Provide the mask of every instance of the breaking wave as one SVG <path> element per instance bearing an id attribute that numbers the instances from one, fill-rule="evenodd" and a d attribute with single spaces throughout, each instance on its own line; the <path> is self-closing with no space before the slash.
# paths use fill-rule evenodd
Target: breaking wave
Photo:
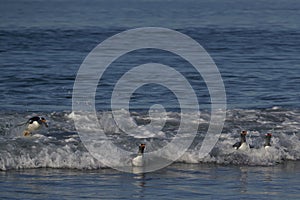
<path id="1" fill-rule="evenodd" d="M 199 151 L 204 137 L 208 128 L 210 117 L 210 113 L 205 111 L 201 112 L 199 129 L 193 143 L 187 152 L 179 159 L 175 162 L 190 163 L 209 163 L 243 165 L 261 165 L 265 166 L 274 165 L 284 162 L 286 160 L 300 160 L 300 142 L 298 132 L 300 128 L 300 110 L 290 110 L 277 107 L 269 109 L 251 109 L 253 110 L 238 109 L 228 110 L 225 125 L 221 135 L 217 143 L 208 156 L 201 158 Z M 89 118 L 88 114 L 79 116 L 69 112 L 54 112 L 52 113 L 1 113 L 0 130 L 0 170 L 31 168 L 59 168 L 82 169 L 96 169 L 107 168 L 104 164 L 93 157 L 86 149 L 76 131 L 74 123 L 74 117 Z M 123 133 L 114 122 L 111 112 L 98 112 L 97 115 L 100 126 L 107 136 L 106 140 L 111 140 L 115 145 L 129 151 L 135 152 L 139 143 L 146 143 L 146 152 L 154 151 L 165 145 L 176 135 L 180 121 L 180 117 L 188 117 L 191 123 L 197 123 L 193 116 L 197 115 L 191 112 L 188 116 L 180 116 L 180 113 L 174 112 L 169 112 L 165 115 L 156 114 L 154 118 L 145 112 L 131 112 L 131 118 L 127 120 L 126 125 L 130 127 L 131 123 L 137 124 L 137 131 L 132 134 Z M 22 133 L 25 127 L 21 124 L 33 115 L 41 115 L 48 119 L 49 129 L 44 128 L 38 131 L 29 137 L 23 137 Z M 239 140 L 239 133 L 242 129 L 248 131 L 247 139 L 248 143 L 256 147 L 247 151 L 240 151 L 232 148 L 232 144 Z M 151 119 L 156 121 L 158 125 L 165 124 L 162 130 L 155 132 L 146 128 L 146 125 L 150 123 Z M 270 131 L 273 135 L 271 142 L 273 147 L 267 149 L 263 148 L 264 135 Z"/>

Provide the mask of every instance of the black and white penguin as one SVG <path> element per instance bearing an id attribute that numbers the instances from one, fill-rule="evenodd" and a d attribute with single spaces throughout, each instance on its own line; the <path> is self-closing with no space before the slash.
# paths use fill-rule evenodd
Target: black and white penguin
<path id="1" fill-rule="evenodd" d="M 24 124 L 26 124 L 26 128 L 23 133 L 24 136 L 29 136 L 33 133 L 32 132 L 37 130 L 41 128 L 43 124 L 45 127 L 49 127 L 48 126 L 46 119 L 44 117 L 36 116 L 31 118 Z"/>
<path id="2" fill-rule="evenodd" d="M 247 131 L 242 131 L 240 135 L 240 141 L 235 143 L 232 147 L 236 148 L 234 149 L 242 150 L 246 150 L 250 148 L 252 148 L 252 146 L 248 145 L 246 141 L 246 139 Z"/>
<path id="3" fill-rule="evenodd" d="M 144 164 L 144 155 L 143 157 L 145 146 L 147 145 L 143 144 L 140 144 L 139 147 L 138 155 L 134 158 L 132 160 L 132 165 L 138 167 L 142 167 Z"/>
<path id="4" fill-rule="evenodd" d="M 271 133 L 267 133 L 265 136 L 265 140 L 264 147 L 266 149 L 270 147 L 271 147 L 271 142 L 272 134 Z"/>

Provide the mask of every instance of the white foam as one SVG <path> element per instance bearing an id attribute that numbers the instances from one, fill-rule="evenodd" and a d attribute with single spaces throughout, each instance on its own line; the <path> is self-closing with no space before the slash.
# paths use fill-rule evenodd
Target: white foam
<path id="1" fill-rule="evenodd" d="M 147 146 L 147 151 L 154 151 L 170 142 L 175 135 L 182 138 L 195 136 L 188 132 L 178 135 L 177 132 L 178 127 L 181 122 L 181 117 L 187 117 L 187 126 L 195 124 L 198 120 L 200 121 L 199 132 L 193 145 L 177 162 L 193 163 L 210 162 L 222 164 L 263 165 L 274 165 L 289 160 L 300 160 L 300 143 L 298 133 L 300 128 L 299 121 L 299 111 L 291 111 L 287 112 L 278 108 L 279 109 L 259 110 L 232 110 L 228 111 L 227 120 L 225 124 L 223 132 L 218 142 L 208 156 L 202 158 L 199 151 L 201 147 L 202 140 L 206 133 L 210 118 L 209 114 L 205 112 L 201 113 L 200 119 L 196 119 L 197 113 L 185 114 L 181 116 L 180 113 L 170 112 L 166 112 L 165 116 L 160 117 L 159 112 L 151 115 L 136 113 L 130 113 L 133 115 L 122 125 L 135 128 L 130 132 L 123 132 L 115 122 L 111 112 L 101 112 L 97 113 L 100 126 L 91 125 L 82 127 L 89 132 L 97 134 L 99 126 L 109 137 L 105 139 L 112 139 L 124 148 L 128 150 L 136 150 L 136 143 L 145 142 Z M 105 167 L 104 162 L 106 158 L 101 162 L 92 157 L 85 149 L 78 136 L 73 121 L 75 119 L 83 122 L 88 122 L 92 119 L 89 113 L 53 113 L 46 119 L 52 122 L 50 128 L 35 133 L 30 137 L 22 137 L 23 127 L 15 127 L 12 125 L 7 128 L 6 132 L 0 136 L 0 170 L 26 168 L 48 167 L 61 168 L 92 169 L 97 169 L 101 167 Z M 237 151 L 232 148 L 232 145 L 239 140 L 239 133 L 243 130 L 248 130 L 247 141 L 249 144 L 253 144 L 256 148 L 245 151 Z M 271 142 L 271 147 L 267 149 L 263 148 L 265 134 L 270 131 L 273 135 Z M 167 130 L 161 130 L 161 125 L 165 122 L 167 125 Z M 165 152 L 163 156 L 167 159 L 173 156 Z M 22 116 L 19 120 L 12 121 L 18 123 L 26 117 Z M 149 120 L 153 120 L 152 127 L 148 126 Z M 125 158 L 128 162 L 130 165 L 130 158 Z M 6 119 L 10 122 L 12 117 Z M 125 110 L 120 110 L 121 115 Z M 116 161 L 115 165 L 121 162 Z"/>
<path id="2" fill-rule="evenodd" d="M 7 150 L 5 152 L 3 149 L 1 150 L 0 169 L 3 170 L 13 169 L 32 168 L 48 167 L 53 168 L 63 168 L 86 169 L 97 169 L 104 166 L 100 162 L 96 160 L 87 152 L 74 149 L 75 147 L 67 144 L 63 146 L 59 146 L 52 144 L 45 145 L 41 144 L 37 144 L 33 146 L 32 143 L 27 141 L 30 148 L 23 147 L 19 147 L 17 151 L 11 148 L 16 148 L 14 147 L 6 146 Z M 22 144 L 23 141 L 19 140 L 18 144 Z"/>

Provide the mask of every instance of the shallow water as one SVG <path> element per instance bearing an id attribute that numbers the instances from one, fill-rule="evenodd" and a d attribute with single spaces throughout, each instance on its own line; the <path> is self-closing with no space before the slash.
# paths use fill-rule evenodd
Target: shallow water
<path id="1" fill-rule="evenodd" d="M 4 172 L 0 172 L 1 181 L 0 186 L 2 189 L 0 193 L 0 197 L 4 199 L 14 199 L 18 198 L 33 199 L 39 199 L 44 198 L 55 199 L 59 198 L 66 199 L 82 198 L 95 199 L 180 199 L 184 198 L 191 199 L 238 199 L 242 198 L 253 199 L 280 199 L 284 198 L 291 199 L 299 199 L 299 187 L 300 169 L 299 162 L 286 162 L 286 163 L 270 167 L 254 166 L 243 166 L 204 164 L 174 164 L 164 169 L 152 173 L 140 174 L 136 174 L 124 173 L 110 169 L 92 170 L 46 169 L 34 169 L 16 170 Z"/>

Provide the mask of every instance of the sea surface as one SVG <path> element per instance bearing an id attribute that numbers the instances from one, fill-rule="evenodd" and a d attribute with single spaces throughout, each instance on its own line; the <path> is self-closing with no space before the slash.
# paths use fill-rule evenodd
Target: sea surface
<path id="1" fill-rule="evenodd" d="M 292 0 L 257 1 L 227 0 L 200 1 L 194 0 L 181 1 L 143 0 L 114 1 L 96 0 L 87 1 L 71 0 L 29 0 L 25 1 L 11 0 L 0 0 L 0 199 L 197 199 L 300 199 L 300 193 L 300 63 L 300 2 Z M 159 170 L 146 173 L 129 173 L 116 170 L 106 164 L 113 152 L 100 152 L 108 156 L 102 160 L 97 159 L 88 151 L 74 122 L 91 119 L 88 113 L 77 113 L 72 110 L 73 89 L 78 70 L 88 54 L 100 43 L 121 32 L 141 27 L 160 27 L 174 30 L 186 35 L 201 44 L 214 61 L 220 73 L 226 94 L 226 119 L 218 141 L 208 155 L 201 157 L 201 144 L 209 128 L 212 108 L 211 93 L 203 77 L 190 63 L 174 53 L 158 49 L 141 49 L 130 52 L 114 60 L 99 80 L 93 100 L 99 128 L 87 127 L 87 131 L 96 133 L 100 128 L 106 136 L 101 143 L 110 142 L 127 151 L 137 153 L 139 143 L 146 143 L 145 154 L 155 151 L 177 137 L 182 118 L 187 119 L 186 125 L 191 127 L 199 123 L 196 135 L 188 132 L 184 136 L 195 138 L 186 152 L 177 152 L 181 156 L 170 165 Z M 200 109 L 181 115 L 182 107 L 174 91 L 155 83 L 142 85 L 134 90 L 128 102 L 130 117 L 121 106 L 117 111 L 127 122 L 121 125 L 115 122 L 111 105 L 114 88 L 122 76 L 137 66 L 149 63 L 159 63 L 170 66 L 185 77 L 195 92 Z M 35 132 L 29 137 L 23 137 L 24 123 L 35 114 L 45 117 L 49 125 Z M 255 148 L 245 151 L 237 151 L 231 147 L 238 140 L 241 130 L 248 130 L 247 141 Z M 272 133 L 271 147 L 267 151 L 263 146 L 266 133 Z M 130 133 L 122 130 L 122 126 L 135 127 L 137 131 Z M 134 81 L 140 82 L 145 75 L 140 72 Z M 154 125 L 155 130 L 164 124 L 158 132 L 147 128 L 149 124 Z M 166 160 L 174 155 L 165 153 Z M 170 82 L 177 83 L 176 77 Z"/>

